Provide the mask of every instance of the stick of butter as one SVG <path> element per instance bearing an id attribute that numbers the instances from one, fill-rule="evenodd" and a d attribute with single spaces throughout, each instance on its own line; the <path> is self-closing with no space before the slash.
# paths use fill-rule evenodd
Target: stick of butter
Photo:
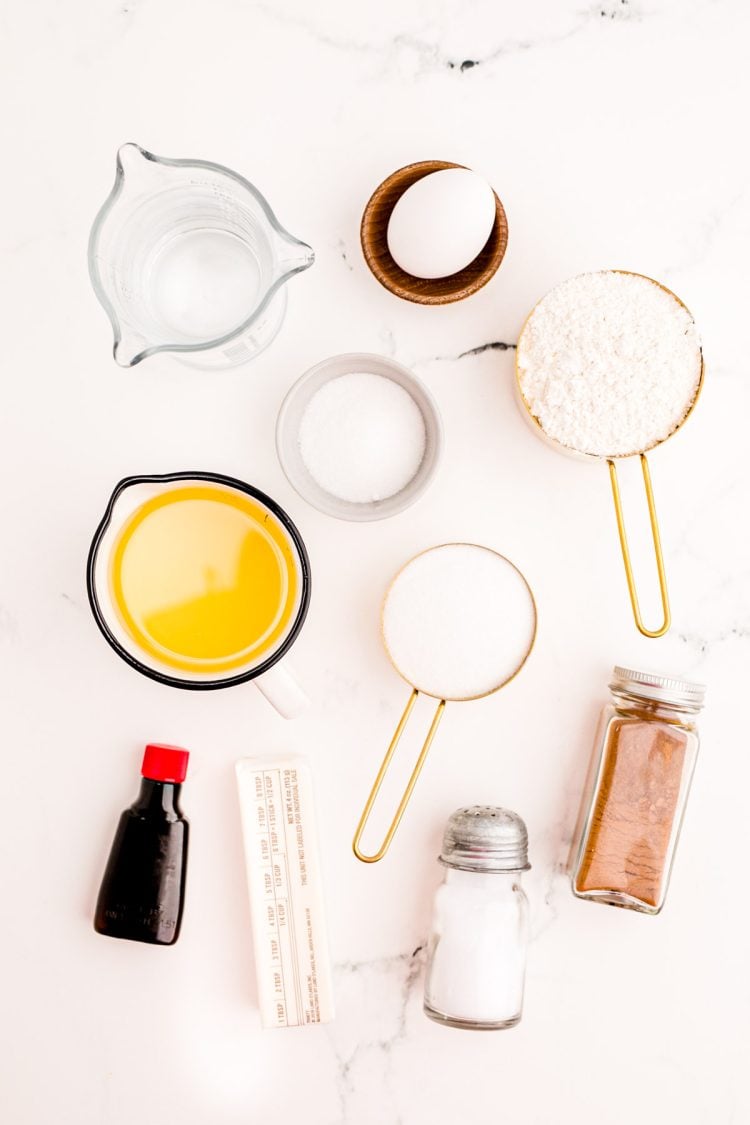
<path id="1" fill-rule="evenodd" d="M 247 758 L 237 761 L 236 768 L 251 912 L 260 1012 L 263 1027 L 287 1027 L 330 1022 L 334 1015 L 331 974 L 317 845 L 311 774 L 307 762 L 301 757 L 277 758 Z"/>

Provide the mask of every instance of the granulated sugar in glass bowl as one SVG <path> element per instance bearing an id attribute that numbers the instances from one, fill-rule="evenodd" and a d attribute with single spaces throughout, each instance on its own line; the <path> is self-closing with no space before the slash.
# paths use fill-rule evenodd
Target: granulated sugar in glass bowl
<path id="1" fill-rule="evenodd" d="M 364 353 L 335 356 L 317 365 L 300 378 L 284 400 L 277 422 L 276 441 L 280 463 L 295 490 L 318 510 L 337 518 L 355 521 L 377 520 L 396 514 L 412 504 L 425 491 L 434 474 L 442 449 L 442 425 L 436 404 L 425 386 L 407 369 L 385 357 Z"/>
<path id="2" fill-rule="evenodd" d="M 425 446 L 425 426 L 421 411 L 409 392 L 389 378 L 370 372 L 352 372 L 332 379 L 317 390 L 307 404 L 301 419 L 299 431 L 300 451 L 307 470 L 320 487 L 339 499 L 356 503 L 370 503 L 389 498 L 402 490 L 413 479 L 423 459 Z"/>
<path id="3" fill-rule="evenodd" d="M 601 271 L 577 276 L 557 286 L 536 305 L 522 331 L 517 354 L 518 383 L 525 406 L 550 440 L 579 453 L 608 458 L 626 456 L 649 450 L 671 435 L 687 416 L 697 395 L 702 375 L 702 356 L 699 338 L 692 316 L 676 296 L 656 282 L 642 275 L 617 271 Z"/>

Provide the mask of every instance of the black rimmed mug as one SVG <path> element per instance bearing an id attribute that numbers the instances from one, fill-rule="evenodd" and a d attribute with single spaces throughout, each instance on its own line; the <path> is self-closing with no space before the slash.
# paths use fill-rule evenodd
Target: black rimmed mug
<path id="1" fill-rule="evenodd" d="M 310 565 L 304 543 L 293 521 L 273 499 L 244 481 L 218 474 L 192 471 L 158 475 L 141 475 L 124 478 L 116 485 L 90 546 L 87 568 L 87 587 L 91 608 L 98 627 L 111 647 L 125 662 L 145 676 L 170 686 L 194 690 L 213 690 L 252 680 L 283 717 L 295 717 L 307 703 L 306 695 L 285 663 L 281 663 L 299 634 L 308 611 L 310 596 Z M 159 647 L 161 639 L 155 634 L 146 641 L 120 605 L 122 599 L 115 595 L 114 562 L 122 546 L 127 529 L 164 503 L 184 499 L 195 503 L 203 500 L 256 512 L 254 531 L 268 540 L 268 559 L 278 559 L 279 569 L 289 568 L 289 592 L 284 617 L 279 619 L 265 646 L 223 655 L 222 659 L 193 658 Z M 200 595 L 202 613 L 210 615 L 211 597 L 215 597 L 217 579 L 209 564 L 202 558 L 192 567 L 207 578 L 208 590 Z M 162 589 L 168 589 L 173 580 L 168 559 L 158 555 L 152 565 L 163 570 L 157 577 Z M 209 537 L 197 535 L 196 542 L 209 543 Z"/>

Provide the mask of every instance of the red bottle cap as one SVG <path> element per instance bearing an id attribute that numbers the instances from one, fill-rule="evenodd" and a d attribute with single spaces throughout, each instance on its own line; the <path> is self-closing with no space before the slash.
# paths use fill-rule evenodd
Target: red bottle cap
<path id="1" fill-rule="evenodd" d="M 145 749 L 141 772 L 144 777 L 157 781 L 177 783 L 182 783 L 186 775 L 189 756 L 189 752 L 179 747 L 163 744 L 148 744 Z"/>

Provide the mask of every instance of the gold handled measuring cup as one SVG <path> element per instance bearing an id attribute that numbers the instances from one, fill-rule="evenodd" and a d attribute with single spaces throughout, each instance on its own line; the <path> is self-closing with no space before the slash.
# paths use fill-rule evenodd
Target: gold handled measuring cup
<path id="1" fill-rule="evenodd" d="M 516 351 L 515 374 L 518 397 L 525 416 L 539 436 L 560 451 L 588 460 L 606 460 L 608 465 L 619 538 L 632 610 L 637 628 L 645 637 L 656 638 L 665 634 L 670 627 L 671 617 L 665 568 L 647 453 L 680 429 L 695 407 L 703 383 L 704 369 L 702 349 L 696 335 L 697 361 L 697 376 L 693 382 L 690 395 L 680 417 L 676 418 L 669 433 L 641 448 L 632 449 L 627 452 L 594 453 L 565 444 L 548 432 L 525 396 L 523 386 L 523 374 L 534 318 L 551 294 L 547 294 L 532 310 L 522 328 Z M 657 571 L 663 621 L 654 629 L 647 628 L 642 618 L 626 531 L 616 465 L 616 460 L 628 456 L 639 456 L 641 464 Z M 612 275 L 639 279 L 657 287 L 666 294 L 685 312 L 694 332 L 693 317 L 684 304 L 672 291 L 653 279 L 643 275 L 621 270 L 600 271 L 603 276 Z M 581 280 L 575 277 L 570 283 Z"/>
<path id="2" fill-rule="evenodd" d="M 464 542 L 436 546 L 412 558 L 395 576 L 385 596 L 381 618 L 382 638 L 391 663 L 412 690 L 376 777 L 353 837 L 353 851 L 360 861 L 373 864 L 383 858 L 393 840 L 422 769 L 448 701 L 469 701 L 489 696 L 510 682 L 525 664 L 535 641 L 537 617 L 533 594 L 524 576 L 507 558 L 488 548 Z M 370 855 L 362 850 L 361 839 L 393 756 L 420 693 L 439 700 L 429 730 L 380 848 Z"/>

